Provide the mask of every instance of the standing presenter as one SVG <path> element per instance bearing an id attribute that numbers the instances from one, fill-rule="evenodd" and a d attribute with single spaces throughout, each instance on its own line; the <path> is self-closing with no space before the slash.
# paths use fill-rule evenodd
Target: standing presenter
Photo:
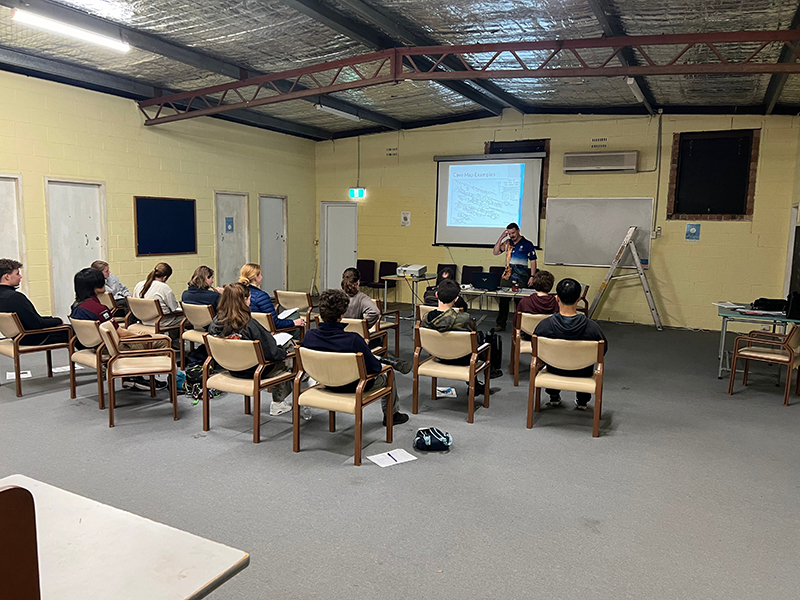
<path id="1" fill-rule="evenodd" d="M 493 253 L 496 257 L 504 252 L 506 257 L 505 268 L 500 284 L 501 287 L 510 287 L 515 284 L 529 288 L 532 284 L 532 276 L 536 271 L 536 261 L 537 257 L 533 243 L 522 236 L 517 223 L 510 223 L 502 233 L 493 247 Z M 509 312 L 510 298 L 506 297 L 498 297 L 499 308 L 497 317 L 496 326 L 492 331 L 505 331 Z"/>

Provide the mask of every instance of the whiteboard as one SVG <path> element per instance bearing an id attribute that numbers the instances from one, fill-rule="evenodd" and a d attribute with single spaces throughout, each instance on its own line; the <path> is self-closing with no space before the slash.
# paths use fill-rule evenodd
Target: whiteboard
<path id="1" fill-rule="evenodd" d="M 654 207 L 654 198 L 547 198 L 544 263 L 550 265 L 593 266 L 609 267 L 617 252 L 630 226 L 637 226 L 634 242 L 644 265 L 649 265 L 651 232 Z M 634 267 L 630 252 L 626 251 L 619 266 Z"/>

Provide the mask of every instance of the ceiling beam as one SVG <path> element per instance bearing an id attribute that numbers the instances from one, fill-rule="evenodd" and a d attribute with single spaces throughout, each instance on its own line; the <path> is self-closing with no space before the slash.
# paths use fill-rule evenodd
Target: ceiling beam
<path id="1" fill-rule="evenodd" d="M 430 39 L 424 39 L 409 32 L 401 25 L 395 23 L 395 29 L 390 29 L 383 25 L 390 21 L 370 7 L 359 5 L 364 11 L 357 11 L 360 16 L 371 25 L 377 25 L 390 33 L 391 38 L 373 28 L 332 10 L 318 0 L 281 0 L 284 4 L 326 25 L 335 31 L 361 43 L 372 50 L 383 50 L 404 45 L 434 45 Z M 493 98 L 488 98 L 477 89 L 465 82 L 448 81 L 439 83 L 463 96 L 496 115 L 501 114 L 504 106 Z M 502 102 L 520 110 L 521 102 L 507 94 L 493 82 L 472 82 L 479 87 L 498 88 L 500 95 L 506 94 L 509 99 Z M 464 65 L 457 61 L 451 60 L 458 70 L 465 70 Z M 426 58 L 422 60 L 428 68 L 433 66 L 434 62 Z M 377 15 L 375 19 L 371 19 L 370 15 Z M 352 7 L 349 1 L 344 3 Z M 448 67 L 452 68 L 451 64 L 445 63 Z"/>
<path id="2" fill-rule="evenodd" d="M 187 65 L 238 80 L 264 74 L 259 72 L 249 71 L 231 63 L 217 59 L 197 51 L 168 42 L 158 37 L 121 26 L 101 18 L 46 0 L 0 0 L 0 5 L 12 9 L 21 9 L 95 32 L 112 38 L 119 39 L 138 49 L 153 53 Z M 318 96 L 310 96 L 302 99 L 315 104 L 323 104 L 394 130 L 402 128 L 401 122 L 389 116 L 331 97 L 322 99 Z M 278 81 L 275 85 L 287 91 L 292 88 L 292 82 Z"/>
<path id="3" fill-rule="evenodd" d="M 764 97 L 765 113 L 767 116 L 773 112 L 783 90 L 788 78 L 788 74 L 773 74 L 770 80 Z M 795 54 L 787 46 L 783 46 L 777 62 L 781 63 L 794 62 L 796 58 Z M 797 9 L 790 24 L 789 29 L 797 29 L 800 25 L 800 4 Z"/>
<path id="4" fill-rule="evenodd" d="M 608 15 L 608 11 L 603 0 L 587 0 L 606 37 L 618 37 L 626 35 L 625 29 L 621 22 L 615 18 L 613 23 Z M 644 107 L 651 116 L 656 114 L 652 106 L 655 102 L 651 91 L 643 76 L 634 76 L 634 83 L 631 87 L 636 87 L 642 95 L 644 99 L 642 103 Z M 637 64 L 637 59 L 630 48 L 624 48 L 617 56 L 620 63 L 625 67 Z"/>
<path id="5" fill-rule="evenodd" d="M 164 90 L 126 78 L 87 68 L 38 57 L 0 47 L 0 69 L 39 77 L 84 88 L 138 100 L 156 97 L 166 93 L 175 93 L 171 90 Z M 334 136 L 330 132 L 314 127 L 282 120 L 248 110 L 234 110 L 218 116 L 226 120 L 318 140 L 330 139 Z"/>

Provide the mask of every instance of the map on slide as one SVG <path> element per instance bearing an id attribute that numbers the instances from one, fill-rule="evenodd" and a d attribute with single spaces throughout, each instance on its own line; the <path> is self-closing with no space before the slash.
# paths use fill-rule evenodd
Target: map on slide
<path id="1" fill-rule="evenodd" d="M 503 228 L 510 222 L 519 222 L 521 211 L 524 164 L 504 165 L 450 166 L 449 193 L 447 213 L 447 225 L 451 227 L 490 227 Z"/>

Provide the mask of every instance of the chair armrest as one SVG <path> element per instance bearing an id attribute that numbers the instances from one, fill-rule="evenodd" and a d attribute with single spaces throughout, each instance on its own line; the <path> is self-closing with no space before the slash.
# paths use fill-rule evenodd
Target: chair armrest
<path id="1" fill-rule="evenodd" d="M 365 382 L 368 381 L 375 379 L 381 375 L 385 373 L 386 373 L 392 369 L 392 367 L 388 365 L 382 365 L 382 368 L 380 372 L 373 374 L 368 374 L 364 379 Z"/>
<path id="2" fill-rule="evenodd" d="M 781 340 L 771 340 L 759 337 L 752 337 L 745 335 L 741 336 L 737 336 L 734 342 L 734 347 L 736 350 L 740 341 L 744 341 L 757 343 L 762 345 L 780 347 L 786 349 L 788 349 L 786 342 Z"/>
<path id="3" fill-rule="evenodd" d="M 779 339 L 786 340 L 789 334 L 783 334 L 765 331 L 763 330 L 752 330 L 745 335 L 751 337 L 761 337 Z"/>
<path id="4" fill-rule="evenodd" d="M 378 321 L 379 324 L 385 317 L 394 316 L 394 323 L 399 325 L 400 315 L 400 310 L 390 310 L 382 312 L 381 316 Z"/>
<path id="5" fill-rule="evenodd" d="M 72 333 L 72 327 L 69 325 L 61 325 L 48 328 L 37 329 L 33 330 L 26 330 L 22 332 L 19 336 L 20 339 L 26 336 L 33 334 L 52 333 L 60 331 L 66 331 Z"/>
<path id="6" fill-rule="evenodd" d="M 484 353 L 490 349 L 490 344 L 486 342 L 483 343 L 483 344 L 479 346 L 475 353 L 477 355 Z"/>
<path id="7" fill-rule="evenodd" d="M 121 357 L 140 357 L 164 355 L 170 356 L 174 359 L 176 351 L 171 348 L 152 348 L 154 349 L 136 350 L 129 350 L 121 351 L 118 356 Z"/>

